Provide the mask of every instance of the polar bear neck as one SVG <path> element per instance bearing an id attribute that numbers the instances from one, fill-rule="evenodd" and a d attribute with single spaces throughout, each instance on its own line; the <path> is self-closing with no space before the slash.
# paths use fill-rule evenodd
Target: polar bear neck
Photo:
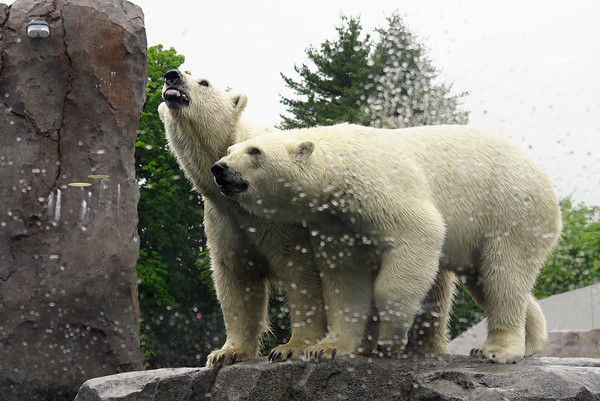
<path id="1" fill-rule="evenodd" d="M 275 128 L 253 124 L 242 118 L 238 119 L 237 124 L 228 129 L 215 130 L 214 127 L 205 125 L 200 121 L 193 121 L 188 119 L 170 118 L 168 122 L 167 137 L 169 145 L 189 180 L 193 183 L 194 187 L 205 197 L 221 199 L 223 197 L 214 181 L 210 168 L 219 159 L 227 154 L 227 149 L 232 145 L 263 133 L 276 130 Z"/>

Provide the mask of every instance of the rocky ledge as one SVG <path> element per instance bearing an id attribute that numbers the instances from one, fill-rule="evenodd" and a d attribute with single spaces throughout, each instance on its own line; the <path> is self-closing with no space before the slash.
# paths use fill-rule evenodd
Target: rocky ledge
<path id="1" fill-rule="evenodd" d="M 600 360 L 587 358 L 530 358 L 513 365 L 499 365 L 469 357 L 445 355 L 433 358 L 405 359 L 385 359 L 361 357 L 346 357 L 320 363 L 291 362 L 274 364 L 261 359 L 218 369 L 194 368 L 161 369 L 150 371 L 125 373 L 89 380 L 81 387 L 75 401 L 130 401 L 147 400 L 162 401 L 185 400 L 350 400 L 558 400 L 600 400 Z"/>

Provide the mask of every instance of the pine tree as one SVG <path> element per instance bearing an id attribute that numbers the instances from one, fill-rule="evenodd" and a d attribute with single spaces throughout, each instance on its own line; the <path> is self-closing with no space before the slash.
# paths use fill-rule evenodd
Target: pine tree
<path id="1" fill-rule="evenodd" d="M 310 47 L 306 50 L 306 54 L 316 67 L 316 71 L 312 71 L 305 63 L 301 67 L 293 66 L 296 73 L 300 75 L 301 81 L 296 81 L 286 75 L 281 74 L 287 86 L 293 90 L 299 99 L 286 98 L 282 96 L 281 103 L 287 106 L 287 111 L 293 115 L 292 117 L 282 115 L 282 128 L 291 128 L 330 125 L 342 122 L 358 123 L 363 122 L 358 100 L 366 95 L 365 83 L 368 79 L 370 68 L 367 64 L 370 51 L 369 36 L 361 38 L 362 29 L 359 18 L 348 18 L 342 15 L 342 25 L 336 28 L 339 36 L 335 42 L 327 40 L 320 46 L 320 50 Z"/>
<path id="2" fill-rule="evenodd" d="M 435 84 L 439 73 L 427 57 L 424 48 L 408 30 L 399 16 L 395 14 L 388 19 L 388 29 L 377 29 L 380 37 L 369 63 L 372 71 L 367 86 L 368 95 L 362 99 L 362 110 L 369 124 L 376 127 L 391 128 L 398 128 L 423 125 L 446 124 L 466 124 L 468 120 L 468 112 L 459 110 L 460 99 L 466 94 L 450 95 L 451 85 Z"/>

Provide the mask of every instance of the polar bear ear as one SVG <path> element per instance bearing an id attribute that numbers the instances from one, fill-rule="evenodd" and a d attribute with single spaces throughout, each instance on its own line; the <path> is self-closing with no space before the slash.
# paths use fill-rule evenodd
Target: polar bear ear
<path id="1" fill-rule="evenodd" d="M 313 153 L 315 145 L 310 141 L 306 141 L 296 145 L 292 145 L 290 148 L 290 153 L 295 157 L 297 161 L 303 161 L 307 159 Z"/>
<path id="2" fill-rule="evenodd" d="M 248 100 L 247 96 L 246 95 L 242 93 L 242 94 L 233 95 L 232 98 L 234 106 L 234 110 L 238 112 L 242 112 L 245 108 L 247 104 Z"/>

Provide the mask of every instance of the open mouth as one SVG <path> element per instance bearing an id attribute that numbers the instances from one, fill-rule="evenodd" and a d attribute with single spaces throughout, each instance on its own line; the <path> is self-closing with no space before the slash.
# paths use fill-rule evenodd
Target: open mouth
<path id="1" fill-rule="evenodd" d="M 235 196 L 244 192 L 248 189 L 250 183 L 240 178 L 234 178 L 227 174 L 220 174 L 216 173 L 215 176 L 215 181 L 219 188 L 221 193 L 229 197 Z"/>
<path id="2" fill-rule="evenodd" d="M 232 183 L 228 183 L 221 185 L 219 185 L 221 193 L 225 195 L 226 196 L 230 197 L 241 194 L 247 190 L 249 186 L 247 182 L 243 181 L 241 182 Z"/>
<path id="3" fill-rule="evenodd" d="M 178 108 L 183 106 L 189 104 L 189 98 L 186 93 L 179 88 L 175 87 L 167 87 L 163 92 L 163 98 L 165 102 L 169 108 Z"/>

